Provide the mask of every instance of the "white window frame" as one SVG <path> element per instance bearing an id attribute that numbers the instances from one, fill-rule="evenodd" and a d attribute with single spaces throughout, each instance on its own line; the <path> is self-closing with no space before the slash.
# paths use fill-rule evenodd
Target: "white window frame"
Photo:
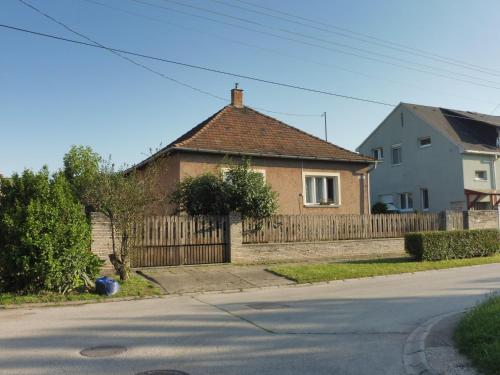
<path id="1" fill-rule="evenodd" d="M 418 140 L 418 144 L 419 148 L 427 148 L 432 146 L 432 140 L 431 136 L 423 136 L 425 137 L 420 137 Z M 429 144 L 422 145 L 421 142 L 422 140 L 426 140 L 424 139 L 429 139 Z"/>
<path id="2" fill-rule="evenodd" d="M 382 147 L 377 147 L 372 149 L 372 157 L 376 160 L 380 162 L 383 162 L 384 158 L 384 148 Z M 376 158 L 375 156 L 375 152 L 377 152 L 378 156 Z"/>
<path id="3" fill-rule="evenodd" d="M 474 180 L 476 181 L 487 182 L 488 180 L 488 175 L 487 170 L 475 170 L 474 175 Z M 482 178 L 478 177 L 478 172 L 483 173 L 484 173 L 485 177 L 486 178 Z"/>
<path id="4" fill-rule="evenodd" d="M 403 192 L 398 194 L 399 199 L 399 203 L 398 201 L 400 207 L 399 207 L 401 212 L 413 212 L 414 210 L 414 203 L 413 194 L 410 192 Z M 406 206 L 407 208 L 404 208 L 404 210 L 401 206 L 401 197 L 404 196 L 405 196 Z M 412 197 L 412 208 L 408 208 L 409 205 L 409 200 L 408 198 L 410 194 Z"/>
<path id="5" fill-rule="evenodd" d="M 430 206 L 429 189 L 427 188 L 421 188 L 420 191 L 421 207 L 422 211 L 429 211 Z M 428 206 L 426 209 L 424 206 L 424 201 L 425 203 L 424 196 L 424 191 L 428 192 L 427 193 L 427 200 Z"/>
<path id="6" fill-rule="evenodd" d="M 303 205 L 309 207 L 340 207 L 342 203 L 341 194 L 341 180 L 339 172 L 324 172 L 319 171 L 315 172 L 302 172 L 303 191 L 302 196 L 303 194 Z M 306 189 L 306 177 L 337 177 L 338 203 L 327 204 L 313 203 L 307 203 L 306 198 L 307 198 Z M 313 179 L 314 183 L 313 184 L 313 201 L 315 201 L 316 190 L 315 185 L 315 179 Z M 326 193 L 326 186 L 324 190 Z M 324 181 L 326 185 L 326 180 L 324 180 Z"/>
<path id="7" fill-rule="evenodd" d="M 402 144 L 395 144 L 391 146 L 391 162 L 392 166 L 398 166 L 402 164 L 403 163 L 402 156 Z M 400 158 L 399 163 L 394 163 L 393 153 L 394 149 L 400 149 L 399 156 Z"/>
<path id="8" fill-rule="evenodd" d="M 265 184 L 266 182 L 266 178 L 267 178 L 265 169 L 254 168 L 250 168 L 251 171 L 259 173 L 263 175 L 263 178 Z M 220 170 L 221 170 L 223 179 L 225 180 L 225 173 L 231 168 L 227 167 L 221 167 Z"/>

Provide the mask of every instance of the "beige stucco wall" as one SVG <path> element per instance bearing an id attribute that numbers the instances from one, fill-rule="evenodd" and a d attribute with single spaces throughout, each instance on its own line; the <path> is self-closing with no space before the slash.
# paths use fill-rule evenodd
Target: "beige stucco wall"
<path id="1" fill-rule="evenodd" d="M 368 168 L 366 164 L 317 161 L 303 161 L 295 159 L 261 158 L 252 158 L 252 165 L 255 169 L 264 170 L 266 181 L 279 195 L 279 214 L 351 214 L 368 213 L 368 194 L 366 172 Z M 302 172 L 338 172 L 340 175 L 341 205 L 337 207 L 326 206 L 318 207 L 308 207 L 303 204 L 303 181 Z M 224 157 L 220 155 L 195 153 L 183 153 L 179 156 L 179 170 L 181 179 L 187 176 L 194 176 L 204 172 L 210 171 L 214 172 L 224 165 Z M 237 157 L 232 159 L 236 161 Z"/>

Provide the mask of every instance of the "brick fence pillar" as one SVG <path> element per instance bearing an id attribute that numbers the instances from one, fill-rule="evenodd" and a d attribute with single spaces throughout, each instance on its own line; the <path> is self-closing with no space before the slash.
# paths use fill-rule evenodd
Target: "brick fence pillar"
<path id="1" fill-rule="evenodd" d="M 114 268 L 110 260 L 110 256 L 113 252 L 112 243 L 112 235 L 111 226 L 108 218 L 101 213 L 95 212 L 91 212 L 91 235 L 92 239 L 91 246 L 91 251 L 104 261 L 102 268 L 102 270 L 109 271 L 113 270 Z"/>
<path id="2" fill-rule="evenodd" d="M 235 212 L 231 212 L 229 216 L 229 237 L 228 241 L 229 245 L 229 263 L 235 256 L 237 257 L 243 250 L 243 238 L 242 219 L 240 214 Z"/>

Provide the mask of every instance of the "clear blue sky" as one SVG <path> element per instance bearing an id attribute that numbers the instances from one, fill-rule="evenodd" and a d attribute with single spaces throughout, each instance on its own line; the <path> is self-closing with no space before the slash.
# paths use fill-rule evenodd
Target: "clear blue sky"
<path id="1" fill-rule="evenodd" d="M 94 0 L 145 16 L 141 17 L 103 7 L 84 0 L 26 0 L 72 27 L 105 45 L 293 84 L 393 103 L 402 101 L 490 113 L 500 101 L 500 51 L 498 18 L 500 1 L 439 0 L 407 1 L 248 0 L 254 3 L 394 42 L 497 70 L 487 73 L 446 64 L 235 8 L 210 0 L 177 0 L 183 3 L 233 15 L 234 19 L 189 8 L 164 0 L 139 0 L 219 20 L 215 22 L 126 0 Z M 26 167 L 38 169 L 45 163 L 54 171 L 61 166 L 63 155 L 72 144 L 89 145 L 103 155 L 111 155 L 117 163 L 134 163 L 143 159 L 149 148 L 168 143 L 218 110 L 226 103 L 158 77 L 107 52 L 0 29 L 0 173 L 9 175 Z M 245 90 L 245 103 L 251 106 L 282 112 L 313 114 L 328 113 L 329 141 L 354 150 L 392 109 L 387 107 L 287 89 L 146 60 L 140 60 L 150 67 L 181 81 L 229 99 L 229 92 L 235 81 Z M 21 27 L 72 38 L 79 38 L 15 0 L 2 0 L 0 6 L 0 23 Z M 413 67 L 497 87 L 490 88 L 423 73 L 226 25 L 222 21 L 352 53 L 369 54 L 331 44 L 340 43 L 393 57 L 369 56 Z M 323 136 L 323 119 L 319 117 L 296 117 L 274 114 L 278 119 L 318 136 Z M 276 30 L 265 29 L 261 24 L 308 35 L 316 40 Z M 235 0 L 223 0 L 239 6 L 249 6 Z M 260 23 L 258 25 L 243 21 L 237 17 Z M 404 64 L 391 58 L 410 60 Z M 435 68 L 453 71 L 448 74 Z"/>

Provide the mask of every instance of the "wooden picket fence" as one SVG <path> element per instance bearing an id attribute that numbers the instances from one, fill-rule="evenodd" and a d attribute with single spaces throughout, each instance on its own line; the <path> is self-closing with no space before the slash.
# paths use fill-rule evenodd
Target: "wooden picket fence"
<path id="1" fill-rule="evenodd" d="M 440 218 L 438 213 L 410 213 L 404 214 L 354 215 L 276 215 L 262 220 L 248 219 L 243 220 L 243 243 L 267 243 L 304 242 L 338 240 L 379 238 L 402 237 L 405 233 L 421 231 L 432 231 L 440 229 Z"/>
<path id="2" fill-rule="evenodd" d="M 152 216 L 144 219 L 144 221 L 135 225 L 132 231 L 132 235 L 135 239 L 134 244 L 135 246 L 131 258 L 131 267 L 139 267 L 172 266 L 177 265 L 215 263 L 222 263 L 230 261 L 228 230 L 228 218 L 224 216 Z"/>

